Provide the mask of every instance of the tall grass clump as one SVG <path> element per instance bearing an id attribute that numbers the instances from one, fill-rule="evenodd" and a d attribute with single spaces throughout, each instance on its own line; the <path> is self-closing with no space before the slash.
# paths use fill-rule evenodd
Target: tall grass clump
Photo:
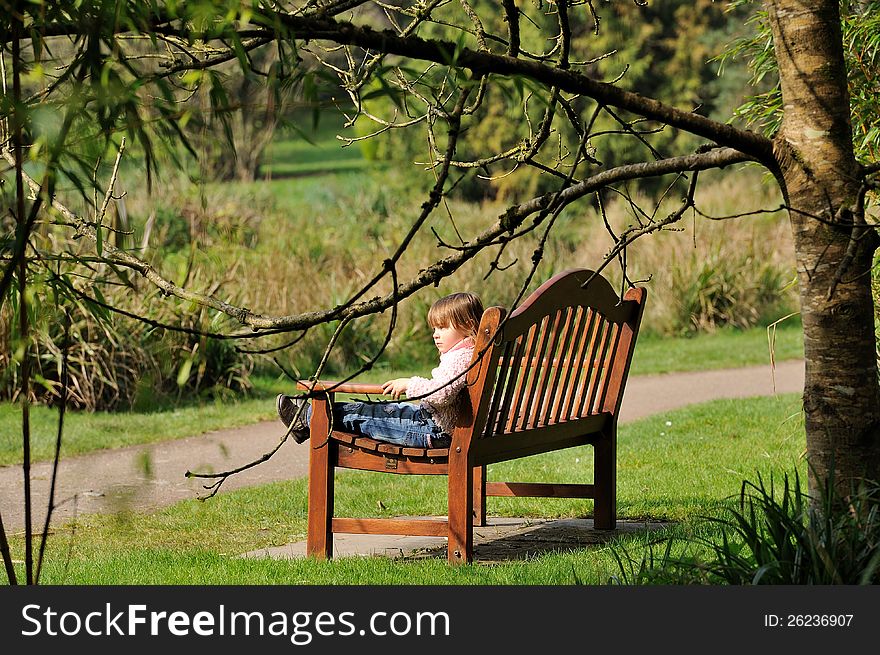
<path id="1" fill-rule="evenodd" d="M 160 328 L 157 324 L 175 325 L 190 331 L 202 332 L 217 326 L 208 311 L 187 308 L 181 313 L 179 305 L 158 301 L 153 293 L 145 293 L 144 297 L 119 290 L 101 296 L 100 304 L 76 295 L 65 289 L 66 294 L 57 296 L 57 303 L 51 302 L 51 293 L 34 296 L 31 308 L 31 372 L 34 383 L 31 387 L 31 400 L 51 405 L 60 399 L 62 362 L 66 356 L 68 367 L 67 405 L 72 408 L 91 411 L 106 410 L 152 409 L 162 402 L 176 402 L 245 391 L 251 387 L 249 376 L 253 368 L 253 357 L 238 353 L 230 342 L 196 334 Z M 20 367 L 25 347 L 18 333 L 19 302 L 11 297 L 0 312 L 0 398 L 14 400 L 20 395 Z M 138 321 L 112 312 L 104 305 L 111 305 L 145 317 L 149 322 Z"/>
<path id="2" fill-rule="evenodd" d="M 252 387 L 249 378 L 254 362 L 252 355 L 240 352 L 232 341 L 209 338 L 206 333 L 221 332 L 230 327 L 227 317 L 211 310 L 161 295 L 151 284 L 123 269 L 94 261 L 92 246 L 78 242 L 47 224 L 40 226 L 40 237 L 57 241 L 65 247 L 71 260 L 83 255 L 83 265 L 67 268 L 59 264 L 33 264 L 29 271 L 28 323 L 31 328 L 27 343 L 19 332 L 21 304 L 17 289 L 10 287 L 0 310 L 0 399 L 16 399 L 21 393 L 21 362 L 29 349 L 32 382 L 29 393 L 32 401 L 52 404 L 60 398 L 62 362 L 66 356 L 68 367 L 67 405 L 73 409 L 100 410 L 152 409 L 158 405 L 245 391 Z M 198 203 L 184 203 L 168 192 L 135 234 L 121 228 L 105 238 L 114 238 L 118 247 L 138 250 L 168 278 L 218 294 L 235 274 L 235 268 L 217 265 L 223 260 L 223 247 L 228 243 L 248 244 L 249 225 L 238 209 L 218 208 L 212 216 Z M 117 226 L 125 209 L 121 203 L 115 217 Z M 212 262 L 204 267 L 200 260 Z M 147 247 L 151 239 L 156 247 Z"/>
<path id="3" fill-rule="evenodd" d="M 744 481 L 737 505 L 715 517 L 708 517 L 687 537 L 683 537 L 684 548 L 673 539 L 654 545 L 639 558 L 633 558 L 619 548 L 614 553 L 620 572 L 611 581 L 626 584 L 727 584 L 731 585 L 784 584 L 810 585 L 823 584 L 877 584 L 880 580 L 880 484 L 863 480 L 844 497 L 836 489 L 830 479 L 818 498 L 812 498 L 803 490 L 796 470 L 793 479 L 785 473 L 781 487 L 759 476 L 757 482 Z"/>

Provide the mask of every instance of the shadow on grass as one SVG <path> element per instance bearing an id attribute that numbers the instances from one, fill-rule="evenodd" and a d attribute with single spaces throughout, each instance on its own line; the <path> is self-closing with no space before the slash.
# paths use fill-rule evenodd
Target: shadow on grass
<path id="1" fill-rule="evenodd" d="M 625 536 L 633 536 L 666 529 L 676 525 L 672 522 L 619 519 L 615 530 L 598 530 L 594 528 L 592 519 L 559 519 L 549 520 L 535 519 L 526 521 L 514 520 L 510 523 L 491 524 L 486 527 L 479 527 L 474 529 L 474 561 L 479 564 L 490 564 L 500 562 L 531 559 L 541 554 L 570 552 L 611 542 Z M 423 549 L 404 555 L 402 559 L 447 559 L 447 548 L 443 546 Z"/>

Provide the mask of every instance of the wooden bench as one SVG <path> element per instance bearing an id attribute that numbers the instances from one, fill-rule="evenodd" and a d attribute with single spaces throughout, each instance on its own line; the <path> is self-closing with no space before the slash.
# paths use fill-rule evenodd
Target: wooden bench
<path id="1" fill-rule="evenodd" d="M 408 448 L 330 429 L 330 407 L 336 393 L 383 394 L 380 385 L 303 381 L 297 385 L 313 397 L 310 445 L 307 552 L 311 557 L 332 558 L 334 533 L 447 536 L 449 563 L 473 561 L 473 525 L 485 525 L 487 496 L 594 498 L 594 528 L 614 530 L 616 521 L 616 439 L 617 419 L 646 296 L 645 288 L 631 288 L 621 301 L 607 280 L 584 269 L 562 272 L 545 283 L 508 316 L 502 307 L 490 307 L 484 312 L 478 332 L 473 363 L 467 374 L 467 410 L 453 433 L 449 449 Z M 337 467 L 400 474 L 448 475 L 448 520 L 413 520 L 334 517 L 334 475 Z M 594 482 L 590 484 L 487 482 L 485 465 L 583 444 L 594 446 Z"/>

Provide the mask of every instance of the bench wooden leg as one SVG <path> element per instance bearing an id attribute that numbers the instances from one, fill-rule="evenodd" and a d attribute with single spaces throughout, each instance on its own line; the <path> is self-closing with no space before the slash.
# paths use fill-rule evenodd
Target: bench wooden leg
<path id="1" fill-rule="evenodd" d="M 486 479 L 486 466 L 480 466 L 475 469 L 473 475 L 473 525 L 482 527 L 486 525 L 486 495 L 485 491 Z"/>
<path id="2" fill-rule="evenodd" d="M 594 480 L 595 490 L 594 513 L 594 528 L 608 530 L 616 528 L 616 426 L 609 433 L 594 445 Z"/>
<path id="3" fill-rule="evenodd" d="M 336 443 L 327 438 L 329 423 L 327 416 L 328 403 L 315 400 L 313 407 L 313 415 L 311 425 L 311 436 L 307 444 L 310 449 L 309 467 L 307 555 L 319 559 L 330 559 L 333 554 L 332 520 L 334 508 L 334 468 Z"/>
<path id="4" fill-rule="evenodd" d="M 467 458 L 460 453 L 454 454 L 451 450 L 448 465 L 448 562 L 453 565 L 473 562 L 473 518 L 472 514 L 474 505 L 474 474 L 473 467 L 469 465 Z"/>

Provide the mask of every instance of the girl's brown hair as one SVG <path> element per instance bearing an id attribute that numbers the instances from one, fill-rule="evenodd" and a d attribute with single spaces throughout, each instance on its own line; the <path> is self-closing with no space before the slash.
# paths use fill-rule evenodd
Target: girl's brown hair
<path id="1" fill-rule="evenodd" d="M 451 326 L 463 332 L 472 337 L 476 335 L 483 312 L 483 306 L 481 301 L 476 295 L 466 292 L 461 292 L 446 296 L 436 301 L 428 311 L 427 320 L 428 324 L 433 327 L 444 327 Z"/>

